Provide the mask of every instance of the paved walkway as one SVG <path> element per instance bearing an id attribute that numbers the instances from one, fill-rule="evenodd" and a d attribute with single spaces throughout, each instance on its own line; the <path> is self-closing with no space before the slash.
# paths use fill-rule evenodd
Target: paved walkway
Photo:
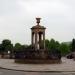
<path id="1" fill-rule="evenodd" d="M 8 69 L 18 70 L 25 71 L 75 71 L 75 61 L 72 59 L 70 59 L 62 58 L 62 63 L 60 64 L 18 64 L 14 63 L 14 60 L 12 59 L 0 59 L 0 67 Z"/>

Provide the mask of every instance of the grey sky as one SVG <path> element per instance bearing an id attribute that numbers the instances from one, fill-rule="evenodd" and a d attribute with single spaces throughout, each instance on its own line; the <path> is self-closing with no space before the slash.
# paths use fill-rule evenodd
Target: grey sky
<path id="1" fill-rule="evenodd" d="M 30 44 L 31 40 L 31 32 L 30 28 L 35 25 L 36 25 L 35 20 L 36 17 L 40 17 L 42 18 L 41 23 L 41 25 L 43 25 L 47 28 L 46 31 L 46 39 L 49 39 L 54 38 L 56 40 L 61 41 L 59 42 L 66 41 L 71 41 L 75 36 L 75 0 L 0 0 L 0 42 L 4 39 L 9 39 L 13 42 L 12 43 L 20 42 L 22 44 Z"/>

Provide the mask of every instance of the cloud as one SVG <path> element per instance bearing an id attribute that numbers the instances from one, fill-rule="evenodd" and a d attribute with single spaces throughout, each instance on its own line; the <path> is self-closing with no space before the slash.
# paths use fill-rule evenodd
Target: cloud
<path id="1" fill-rule="evenodd" d="M 8 38 L 12 40 L 13 43 L 19 42 L 23 44 L 28 43 L 26 44 L 30 44 L 31 42 L 31 33 L 30 28 L 34 25 L 36 25 L 35 17 L 39 16 L 40 17 L 42 18 L 41 23 L 41 25 L 45 25 L 43 26 L 47 27 L 46 32 L 46 38 L 50 39 L 53 38 L 60 41 L 68 41 L 72 40 L 73 37 L 75 37 L 74 32 L 75 34 L 75 0 L 0 0 L 0 40 L 3 40 L 4 38 Z"/>
<path id="2" fill-rule="evenodd" d="M 24 8 L 24 10 L 31 14 L 40 15 L 41 13 L 41 15 L 54 14 L 52 15 L 56 14 L 59 14 L 64 13 L 65 8 L 67 8 L 66 4 L 65 6 L 64 3 L 55 1 L 51 1 L 47 0 L 46 2 L 46 0 L 40 1 L 35 1 L 37 0 L 33 1 L 35 0 L 32 1 L 28 2 L 30 1 L 27 2 L 23 1 L 19 1 L 19 5 L 23 8 Z"/>

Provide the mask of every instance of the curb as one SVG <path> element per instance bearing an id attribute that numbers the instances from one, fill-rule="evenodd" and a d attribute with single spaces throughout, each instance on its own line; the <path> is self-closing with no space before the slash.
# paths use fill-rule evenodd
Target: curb
<path id="1" fill-rule="evenodd" d="M 75 72 L 75 71 L 37 71 L 27 70 L 23 70 L 11 69 L 0 67 L 2 69 L 15 71 L 27 72 L 41 72 L 39 73 L 44 72 L 52 72 L 56 73 L 67 72 Z"/>

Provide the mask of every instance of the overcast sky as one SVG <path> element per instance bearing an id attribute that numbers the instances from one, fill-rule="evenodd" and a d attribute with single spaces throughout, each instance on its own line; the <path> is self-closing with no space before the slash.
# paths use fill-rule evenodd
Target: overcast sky
<path id="1" fill-rule="evenodd" d="M 46 39 L 48 39 L 55 38 L 53 39 L 60 41 L 58 42 L 67 41 L 71 41 L 74 37 L 75 39 L 75 0 L 0 0 L 0 42 L 4 39 L 10 39 L 14 45 L 17 41 L 18 42 L 22 44 L 30 44 L 31 42 L 31 32 L 30 28 L 35 25 L 36 25 L 36 21 L 35 19 L 36 17 L 40 17 L 42 18 L 41 21 L 41 25 L 45 26 L 47 28 L 46 31 Z"/>

